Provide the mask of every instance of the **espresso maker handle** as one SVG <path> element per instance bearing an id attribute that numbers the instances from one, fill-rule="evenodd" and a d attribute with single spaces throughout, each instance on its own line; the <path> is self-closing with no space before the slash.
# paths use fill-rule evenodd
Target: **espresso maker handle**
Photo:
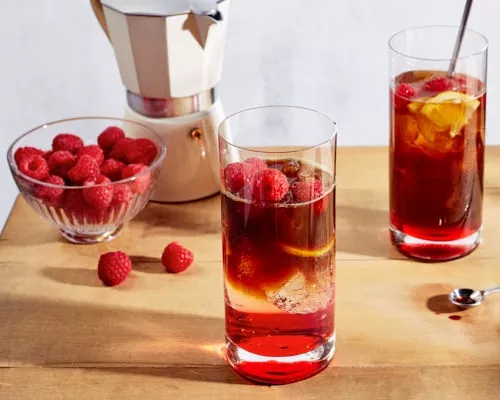
<path id="1" fill-rule="evenodd" d="M 101 0 L 90 0 L 94 13 L 104 32 L 108 38 L 109 40 L 109 33 L 102 5 Z"/>

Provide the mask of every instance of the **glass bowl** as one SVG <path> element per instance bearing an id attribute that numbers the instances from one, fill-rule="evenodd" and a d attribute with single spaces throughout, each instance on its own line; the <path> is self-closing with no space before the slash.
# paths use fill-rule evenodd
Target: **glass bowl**
<path id="1" fill-rule="evenodd" d="M 13 142 L 7 152 L 8 163 L 14 179 L 24 199 L 44 219 L 58 227 L 62 236 L 72 243 L 84 244 L 110 241 L 122 231 L 124 224 L 136 216 L 146 205 L 154 193 L 161 165 L 166 153 L 166 147 L 161 137 L 147 126 L 132 121 L 116 118 L 94 117 L 83 117 L 55 121 L 36 127 L 25 133 Z M 156 157 L 137 174 L 122 179 L 121 173 L 111 181 L 105 180 L 101 183 L 82 183 L 78 186 L 72 184 L 68 176 L 60 173 L 66 183 L 56 184 L 45 182 L 47 178 L 41 180 L 35 179 L 22 172 L 15 159 L 16 151 L 23 147 L 32 147 L 46 151 L 41 156 L 47 161 L 52 153 L 52 142 L 55 136 L 62 133 L 69 133 L 80 136 L 85 146 L 96 145 L 99 134 L 111 126 L 122 128 L 127 137 L 134 139 L 147 138 L 156 146 Z M 80 156 L 74 150 L 75 161 Z M 110 149 L 104 150 L 104 154 L 109 153 Z M 127 160 L 122 159 L 123 163 L 127 166 Z M 39 158 L 38 163 L 44 163 Z M 100 172 L 104 171 L 101 165 Z M 52 168 L 49 174 L 53 175 Z"/>

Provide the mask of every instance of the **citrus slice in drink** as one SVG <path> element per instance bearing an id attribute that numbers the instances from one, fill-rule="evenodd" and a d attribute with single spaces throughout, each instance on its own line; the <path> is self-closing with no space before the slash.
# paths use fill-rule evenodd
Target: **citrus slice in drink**
<path id="1" fill-rule="evenodd" d="M 420 108 L 418 112 L 432 122 L 438 128 L 437 132 L 448 130 L 451 137 L 458 135 L 461 129 L 466 126 L 475 110 L 479 107 L 480 101 L 469 95 L 452 91 L 445 91 L 431 98 Z"/>
<path id="2" fill-rule="evenodd" d="M 279 243 L 280 249 L 286 253 L 293 256 L 304 257 L 321 257 L 327 254 L 333 247 L 335 242 L 335 238 L 332 238 L 329 242 L 324 245 L 320 247 L 314 248 L 306 248 L 296 247 L 283 243 Z"/>

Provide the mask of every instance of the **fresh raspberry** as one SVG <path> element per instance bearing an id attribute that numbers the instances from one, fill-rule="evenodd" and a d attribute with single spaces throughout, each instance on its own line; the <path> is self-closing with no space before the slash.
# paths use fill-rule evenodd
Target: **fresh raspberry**
<path id="1" fill-rule="evenodd" d="M 114 126 L 110 126 L 103 131 L 97 138 L 98 144 L 105 152 L 109 152 L 113 147 L 117 141 L 125 137 L 125 133 L 121 128 Z"/>
<path id="2" fill-rule="evenodd" d="M 108 208 L 113 198 L 113 194 L 114 188 L 112 184 L 110 184 L 111 180 L 103 175 L 99 175 L 96 179 L 88 179 L 84 181 L 83 185 L 88 187 L 84 188 L 82 194 L 85 201 L 95 209 L 104 210 Z"/>
<path id="3" fill-rule="evenodd" d="M 27 147 L 22 147 L 17 149 L 14 154 L 14 159 L 17 165 L 19 166 L 19 164 L 22 158 L 32 155 L 39 155 L 43 156 L 45 152 L 37 148 L 26 146 Z"/>
<path id="4" fill-rule="evenodd" d="M 97 145 L 88 145 L 83 147 L 79 150 L 77 154 L 77 158 L 81 158 L 84 155 L 88 155 L 95 159 L 99 166 L 103 163 L 104 159 L 104 154 L 102 149 Z"/>
<path id="5" fill-rule="evenodd" d="M 55 151 L 50 150 L 45 152 L 44 152 L 43 156 L 48 162 L 48 160 L 50 157 L 54 152 Z"/>
<path id="6" fill-rule="evenodd" d="M 99 176 L 100 172 L 99 166 L 93 157 L 85 155 L 78 159 L 75 165 L 68 171 L 67 175 L 71 182 L 77 185 L 81 185 L 85 180 L 90 179 L 95 179 Z"/>
<path id="7" fill-rule="evenodd" d="M 401 109 L 405 108 L 410 102 L 408 101 L 416 96 L 416 92 L 414 88 L 410 84 L 406 83 L 401 83 L 396 86 L 394 93 L 394 103 L 397 109 Z"/>
<path id="8" fill-rule="evenodd" d="M 84 146 L 83 140 L 79 137 L 75 135 L 67 133 L 62 133 L 64 134 L 59 134 L 54 137 L 52 144 L 52 150 L 54 151 L 65 150 L 70 152 L 76 155 L 80 148 Z"/>
<path id="9" fill-rule="evenodd" d="M 59 150 L 61 151 L 56 151 L 51 154 L 48 159 L 48 164 L 51 174 L 66 178 L 68 172 L 76 163 L 76 158 L 73 154 L 68 151 L 64 150 Z"/>
<path id="10" fill-rule="evenodd" d="M 166 246 L 163 252 L 161 257 L 162 263 L 165 268 L 166 272 L 171 273 L 178 273 L 183 271 L 187 269 L 192 263 L 194 259 L 193 253 L 188 249 L 176 242 L 172 242 Z"/>
<path id="11" fill-rule="evenodd" d="M 321 180 L 317 179 L 307 179 L 309 180 L 298 181 L 294 182 L 291 186 L 291 190 L 293 194 L 295 201 L 300 203 L 304 202 L 308 202 L 312 200 L 316 199 L 322 196 L 323 192 L 323 185 Z"/>
<path id="12" fill-rule="evenodd" d="M 135 139 L 132 143 L 125 147 L 125 156 L 129 164 L 139 164 L 150 165 L 155 159 L 157 155 L 158 151 L 156 145 L 150 139 L 144 138 Z"/>
<path id="13" fill-rule="evenodd" d="M 267 165 L 265 161 L 256 157 L 252 157 L 247 159 L 244 161 L 244 164 L 248 164 L 252 166 L 255 172 L 257 172 L 263 170 L 267 168 Z"/>
<path id="14" fill-rule="evenodd" d="M 132 269 L 132 263 L 128 255 L 120 250 L 115 252 L 108 252 L 101 255 L 98 264 L 98 276 L 105 286 L 115 286 L 125 281 Z"/>
<path id="15" fill-rule="evenodd" d="M 75 189 L 69 188 L 66 190 L 63 207 L 67 217 L 73 225 L 79 224 L 81 225 L 90 223 L 90 214 L 92 210 L 83 197 L 82 189 Z"/>
<path id="16" fill-rule="evenodd" d="M 289 184 L 285 175 L 280 170 L 269 168 L 256 173 L 253 187 L 253 200 L 261 202 L 279 202 L 286 194 L 289 188 Z"/>
<path id="17" fill-rule="evenodd" d="M 449 78 L 448 78 L 444 76 L 437 76 L 430 79 L 430 80 L 425 83 L 424 88 L 426 91 L 433 92 L 441 92 L 452 89 L 453 83 Z"/>
<path id="18" fill-rule="evenodd" d="M 45 180 L 49 175 L 49 169 L 46 159 L 41 155 L 32 154 L 22 157 L 18 166 L 19 170 L 24 174 L 34 179 L 41 181 Z"/>
<path id="19" fill-rule="evenodd" d="M 124 162 L 128 162 L 126 158 L 125 151 L 126 149 L 130 144 L 134 142 L 134 139 L 126 137 L 123 137 L 125 138 L 120 139 L 116 142 L 112 148 L 112 149 L 109 154 L 109 158 L 111 158 Z"/>
<path id="20" fill-rule="evenodd" d="M 56 205 L 61 204 L 63 199 L 65 190 L 62 188 L 58 188 L 42 185 L 36 185 L 34 192 L 35 197 L 39 198 L 49 205 Z M 50 175 L 49 177 L 44 180 L 44 182 L 49 184 L 63 186 L 65 185 L 65 181 L 59 176 Z"/>
<path id="21" fill-rule="evenodd" d="M 251 163 L 242 163 L 237 162 L 229 164 L 226 167 L 223 172 L 225 185 L 231 192 L 236 193 L 240 192 L 245 186 L 250 185 L 255 175 L 256 171 L 254 167 Z"/>
<path id="22" fill-rule="evenodd" d="M 130 182 L 130 187 L 133 193 L 142 193 L 146 191 L 150 183 L 151 178 L 149 172 L 142 175 L 134 180 Z M 122 179 L 125 179 L 133 177 L 143 172 L 148 169 L 145 165 L 141 164 L 131 164 L 127 166 L 122 170 Z"/>
<path id="23" fill-rule="evenodd" d="M 116 208 L 120 208 L 123 205 L 127 205 L 130 201 L 132 197 L 132 191 L 130 187 L 126 184 L 118 184 L 114 186 L 113 197 L 110 205 Z"/>
<path id="24" fill-rule="evenodd" d="M 104 161 L 100 167 L 101 174 L 106 176 L 113 181 L 116 181 L 121 179 L 122 170 L 125 168 L 125 164 L 115 159 L 109 158 Z"/>

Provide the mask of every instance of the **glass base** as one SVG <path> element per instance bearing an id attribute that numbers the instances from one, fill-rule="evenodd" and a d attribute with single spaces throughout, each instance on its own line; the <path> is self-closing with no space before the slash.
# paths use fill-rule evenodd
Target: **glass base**
<path id="1" fill-rule="evenodd" d="M 114 230 L 102 233 L 77 233 L 61 229 L 60 230 L 61 235 L 67 240 L 72 243 L 79 244 L 89 244 L 102 243 L 110 241 L 117 237 L 121 233 L 123 229 L 123 223 L 114 229 Z"/>
<path id="2" fill-rule="evenodd" d="M 263 356 L 249 352 L 236 345 L 233 341 L 226 337 L 226 352 L 228 361 L 232 368 L 239 374 L 248 379 L 258 382 L 268 384 L 286 384 L 306 379 L 322 371 L 331 361 L 335 352 L 335 333 L 331 338 L 324 343 L 313 350 L 299 355 L 283 357 L 271 357 Z"/>
<path id="3" fill-rule="evenodd" d="M 421 261 L 433 262 L 448 261 L 466 256 L 476 249 L 481 242 L 482 238 L 482 228 L 475 232 L 475 233 L 464 238 L 452 241 L 432 241 L 421 239 L 408 235 L 403 232 L 398 230 L 393 227 L 390 227 L 391 240 L 393 244 L 399 252 L 408 257 Z"/>

